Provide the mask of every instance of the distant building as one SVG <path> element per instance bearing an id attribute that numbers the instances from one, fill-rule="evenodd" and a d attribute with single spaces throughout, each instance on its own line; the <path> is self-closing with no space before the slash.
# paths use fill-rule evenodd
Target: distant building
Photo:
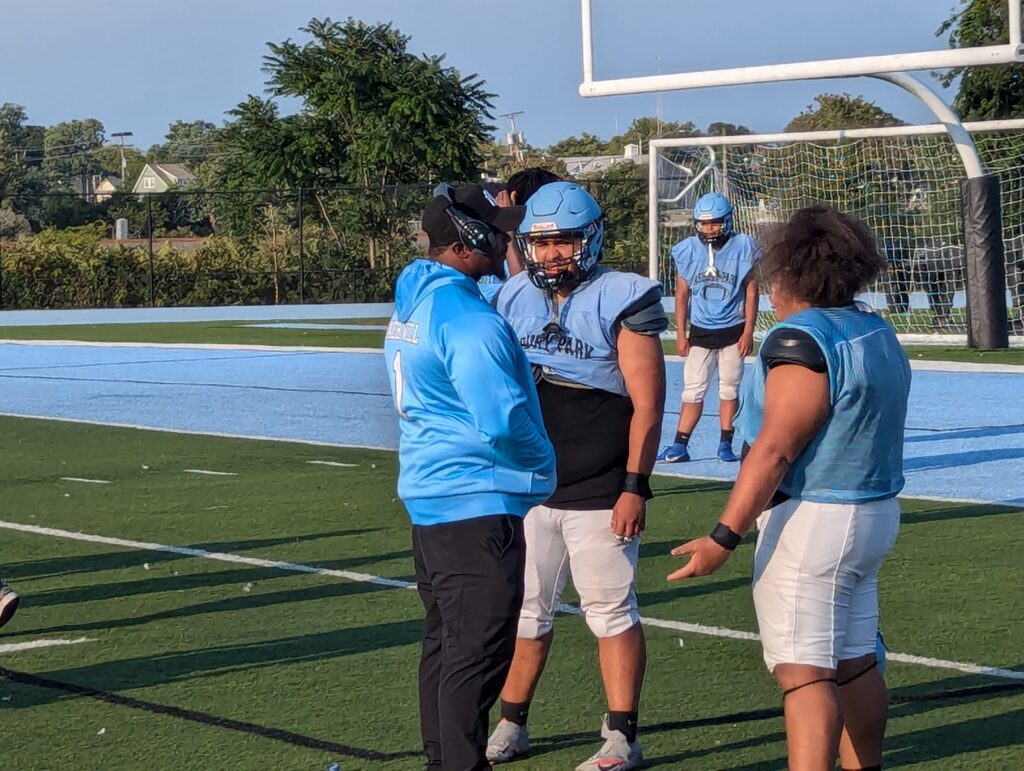
<path id="1" fill-rule="evenodd" d="M 647 155 L 641 153 L 639 145 L 635 144 L 627 144 L 622 155 L 584 156 L 574 156 L 558 158 L 566 167 L 567 174 L 572 177 L 577 177 L 606 172 L 609 168 L 622 163 L 632 163 L 636 165 L 645 165 L 648 159 Z"/>
<path id="2" fill-rule="evenodd" d="M 108 199 L 122 187 L 122 180 L 118 175 L 104 173 L 74 177 L 70 184 L 71 191 L 81 196 L 90 203 L 98 203 Z"/>
<path id="3" fill-rule="evenodd" d="M 132 192 L 136 194 L 149 193 L 161 193 L 166 191 L 185 187 L 195 181 L 196 177 L 190 170 L 179 164 L 150 162 L 145 164 L 136 181 Z"/>
<path id="4" fill-rule="evenodd" d="M 122 189 L 123 185 L 123 180 L 117 175 L 100 175 L 101 179 L 95 184 L 94 192 L 91 200 L 96 203 L 102 202 L 110 199 L 114 194 Z"/>

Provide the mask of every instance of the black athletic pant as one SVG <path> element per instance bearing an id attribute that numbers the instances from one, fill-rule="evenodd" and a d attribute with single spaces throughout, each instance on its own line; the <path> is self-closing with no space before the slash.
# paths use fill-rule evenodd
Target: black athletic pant
<path id="1" fill-rule="evenodd" d="M 419 675 L 421 729 L 428 768 L 446 771 L 481 771 L 491 768 L 485 758 L 489 711 L 499 696 L 512 661 L 524 588 L 525 544 L 522 518 L 508 515 L 495 515 L 447 524 L 413 527 L 413 546 L 418 590 L 426 611 Z"/>

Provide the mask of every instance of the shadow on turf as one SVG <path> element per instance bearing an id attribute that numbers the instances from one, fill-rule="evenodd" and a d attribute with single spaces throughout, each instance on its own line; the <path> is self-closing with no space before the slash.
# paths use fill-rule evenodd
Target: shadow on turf
<path id="1" fill-rule="evenodd" d="M 1024 458 L 1024 448 L 1006 448 L 948 453 L 940 455 L 904 459 L 904 471 L 909 472 L 949 468 L 960 468 L 992 461 L 1009 460 Z"/>
<path id="2" fill-rule="evenodd" d="M 1021 513 L 1005 506 L 989 506 L 982 504 L 963 504 L 931 509 L 921 511 L 901 512 L 901 524 L 905 525 L 964 519 L 969 519 Z"/>
<path id="3" fill-rule="evenodd" d="M 233 583 L 238 585 L 238 596 L 193 604 L 143 615 L 135 615 L 117 619 L 107 619 L 29 629 L 17 629 L 18 635 L 32 635 L 91 631 L 135 627 L 158 621 L 193 617 L 208 614 L 270 608 L 285 605 L 297 606 L 301 602 L 344 597 L 384 590 L 394 590 L 390 587 L 361 582 L 339 581 L 331 578 L 325 583 L 301 589 L 291 589 L 269 592 L 264 591 L 260 583 L 270 579 L 288 577 L 286 573 L 268 574 L 267 569 L 254 568 L 249 570 L 234 570 L 208 575 L 212 578 L 220 576 L 222 580 L 211 582 L 218 585 Z M 30 610 L 34 598 L 30 597 L 25 610 Z M 245 583 L 253 583 L 249 591 L 242 589 Z M 168 591 L 167 586 L 153 591 Z"/>
<path id="4" fill-rule="evenodd" d="M 51 697 L 16 703 L 13 707 L 30 706 L 66 695 L 96 699 L 118 705 L 258 735 L 267 738 L 369 760 L 389 760 L 418 757 L 415 751 L 384 752 L 341 745 L 298 734 L 172 706 L 143 701 L 74 681 L 80 679 L 101 681 L 107 688 L 148 686 L 154 678 L 139 677 L 137 667 L 153 672 L 167 667 L 172 674 L 180 670 L 180 662 L 191 661 L 184 669 L 190 674 L 197 674 L 194 657 L 213 657 L 209 662 L 256 665 L 329 657 L 376 650 L 387 645 L 408 644 L 419 640 L 421 623 L 408 621 L 243 646 L 233 646 L 126 662 L 115 662 L 40 676 L 0 669 L 0 677 L 38 687 L 38 694 Z M 1016 710 L 992 717 L 978 718 L 892 736 L 886 741 L 885 764 L 887 768 L 945 759 L 956 755 L 1024 744 L 1024 737 L 1019 730 L 1024 710 Z M 892 720 L 897 720 L 942 707 L 942 704 L 1019 694 L 1024 688 L 1024 683 L 995 683 L 975 677 L 958 677 L 935 683 L 904 688 L 893 693 Z M 784 741 L 784 733 L 778 731 L 729 743 L 702 747 L 699 736 L 691 737 L 693 746 L 678 753 L 648 758 L 646 767 L 669 766 L 688 760 Z M 645 725 L 644 735 L 782 718 L 780 707 Z M 590 731 L 535 738 L 530 754 L 531 759 L 578 745 L 593 744 L 597 733 Z M 732 767 L 733 771 L 744 769 L 775 771 L 787 768 L 784 757 Z M 287 650 L 287 660 L 278 656 Z M 229 668 L 217 666 L 203 671 Z M 520 767 L 527 768 L 528 758 Z"/>
<path id="5" fill-rule="evenodd" d="M 270 567 L 256 567 L 183 574 L 175 572 L 167 573 L 170 567 L 156 563 L 145 563 L 151 566 L 147 569 L 139 562 L 137 570 L 140 580 L 55 589 L 36 594 L 25 593 L 26 606 L 45 607 L 121 598 L 174 591 L 184 591 L 236 583 L 241 587 L 244 583 L 274 580 L 291 576 L 297 573 Z M 329 569 L 344 570 L 390 560 L 411 558 L 412 554 L 408 549 L 381 554 L 360 556 L 331 561 L 317 566 Z"/>
<path id="6" fill-rule="evenodd" d="M 924 433 L 910 435 L 905 438 L 905 443 L 916 443 L 930 441 L 939 441 L 968 439 L 1024 433 L 1024 424 L 1016 424 L 1014 425 L 968 427 L 959 429 L 941 430 L 929 430 Z"/>
<path id="7" fill-rule="evenodd" d="M 390 761 L 418 757 L 422 754 L 417 751 L 404 751 L 385 753 L 338 743 L 268 726 L 222 717 L 199 711 L 147 701 L 110 692 L 15 671 L 0 667 L 0 676 L 14 683 L 46 689 L 82 698 L 89 698 L 109 704 L 176 718 L 205 725 L 247 733 L 269 739 L 307 748 L 331 752 L 332 754 L 372 761 Z"/>
<path id="8" fill-rule="evenodd" d="M 1016 710 L 994 717 L 979 718 L 896 735 L 890 734 L 885 746 L 885 767 L 893 767 L 939 760 L 959 754 L 1024 744 L 1024 735 L 1018 730 L 1024 718 L 1024 710 Z M 890 720 L 894 721 L 942 708 L 947 705 L 1016 695 L 1024 691 L 1024 682 L 994 682 L 990 679 L 967 676 L 893 690 Z M 781 706 L 730 714 L 642 725 L 641 734 L 652 734 L 768 720 L 782 721 Z M 703 746 L 698 735 L 685 744 L 694 746 L 674 754 L 646 758 L 645 767 L 670 766 L 684 761 L 786 740 L 783 731 L 726 744 Z M 594 731 L 535 738 L 529 756 L 535 757 L 578 745 L 593 744 L 597 737 Z M 780 758 L 753 764 L 746 762 L 739 766 L 723 767 L 735 771 L 742 769 L 781 770 L 787 767 L 786 759 Z"/>
<path id="9" fill-rule="evenodd" d="M 193 650 L 168 652 L 129 659 L 120 659 L 40 673 L 39 676 L 59 682 L 114 692 L 186 681 L 199 677 L 237 672 L 249 672 L 268 667 L 315 661 L 325 661 L 419 643 L 421 639 L 422 621 L 418 617 L 414 619 L 257 642 L 205 647 Z M 39 688 L 34 697 L 4 704 L 5 709 L 27 708 L 66 697 L 59 691 Z M 318 698 L 330 699 L 330 687 L 320 683 Z M 282 669 L 274 676 L 279 680 L 287 677 L 288 669 Z M 308 683 L 281 684 L 290 688 L 304 688 Z M 416 675 L 410 670 L 410 678 Z"/>
<path id="10" fill-rule="evenodd" d="M 653 491 L 658 499 L 713 492 L 729 492 L 733 486 L 732 482 L 721 482 L 709 480 L 703 481 L 694 481 L 681 485 L 673 486 L 666 489 L 660 485 L 665 482 L 661 481 L 655 485 Z M 661 480 L 669 479 L 669 476 L 662 476 Z"/>
<path id="11" fill-rule="evenodd" d="M 130 549 L 131 550 L 85 555 L 73 555 L 40 560 L 8 563 L 4 567 L 6 577 L 18 580 L 137 567 L 141 567 L 145 563 L 153 563 L 194 558 L 188 556 L 165 552 Z M 191 544 L 187 547 L 214 552 L 240 552 L 252 549 L 318 540 L 328 538 L 361 535 L 376 532 L 381 528 L 365 528 L 331 531 L 295 536 L 199 543 Z"/>
<path id="12" fill-rule="evenodd" d="M 685 583 L 661 590 L 638 593 L 638 599 L 641 610 L 651 606 L 680 599 L 697 597 L 720 591 L 726 591 L 741 587 L 749 587 L 750 581 L 749 577 L 739 577 L 728 579 L 699 583 Z"/>

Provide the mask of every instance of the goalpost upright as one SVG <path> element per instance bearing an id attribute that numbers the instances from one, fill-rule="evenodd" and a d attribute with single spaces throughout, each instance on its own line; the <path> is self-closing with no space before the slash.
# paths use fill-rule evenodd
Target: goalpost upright
<path id="1" fill-rule="evenodd" d="M 1009 64 L 1024 61 L 1024 48 L 1021 41 L 1021 4 L 1016 0 L 1007 0 L 1008 43 L 988 46 L 800 62 L 599 80 L 595 79 L 591 0 L 582 0 L 583 80 L 578 90 L 583 97 L 593 97 L 784 81 L 844 77 L 869 76 L 887 80 L 914 95 L 934 113 L 955 143 L 964 162 L 965 176 L 961 184 L 964 259 L 966 272 L 968 346 L 978 348 L 1004 348 L 1008 346 L 1008 326 L 1005 294 L 1006 290 L 998 177 L 985 172 L 970 136 L 956 115 L 927 84 L 911 75 L 909 71 L 971 66 Z M 656 189 L 657 165 L 651 164 L 649 183 Z M 657 222 L 648 224 L 654 249 Z M 651 199 L 651 209 L 657 210 L 657 201 Z"/>

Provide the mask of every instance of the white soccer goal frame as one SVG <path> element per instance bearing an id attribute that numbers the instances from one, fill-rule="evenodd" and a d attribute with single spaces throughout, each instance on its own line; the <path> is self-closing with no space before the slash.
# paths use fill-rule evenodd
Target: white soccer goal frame
<path id="1" fill-rule="evenodd" d="M 843 140 L 948 135 L 956 143 L 963 159 L 965 149 L 953 136 L 947 123 L 823 131 L 651 139 L 648 148 L 648 272 L 651 279 L 662 281 L 662 247 L 659 230 L 662 205 L 674 203 L 683 197 L 678 193 L 669 198 L 660 198 L 658 194 L 660 166 L 665 149 L 680 148 L 704 148 L 708 153 L 708 161 L 702 169 L 684 169 L 693 173 L 694 177 L 683 188 L 684 193 L 690 190 L 709 173 L 717 157 L 716 148 L 745 145 L 791 144 L 803 142 L 817 143 Z M 1024 119 L 1011 119 L 969 122 L 962 124 L 961 129 L 965 134 L 1006 131 L 1024 131 Z M 926 334 L 900 333 L 900 339 L 906 343 L 929 343 L 964 344 L 964 334 Z M 1014 345 L 1024 345 L 1024 338 L 1012 338 Z M 976 153 L 972 139 L 970 149 Z"/>
<path id="2" fill-rule="evenodd" d="M 811 61 L 600 80 L 594 79 L 594 50 L 591 0 L 582 0 L 582 39 L 583 79 L 578 91 L 582 97 L 595 97 L 786 81 L 859 76 L 890 72 L 906 72 L 972 66 L 1008 64 L 1024 62 L 1024 46 L 1022 42 L 1020 0 L 1007 0 L 1009 41 L 1005 44 L 965 48 Z"/>
<path id="3" fill-rule="evenodd" d="M 649 274 L 652 279 L 659 279 L 660 253 L 658 239 L 659 215 L 659 204 L 672 202 L 658 199 L 658 183 L 659 155 L 665 148 L 686 147 L 705 147 L 711 149 L 724 146 L 806 142 L 822 142 L 849 139 L 857 139 L 948 134 L 949 124 L 937 123 L 933 124 L 840 130 L 742 135 L 651 139 L 648 145 L 648 225 L 649 247 Z M 989 131 L 1024 130 L 1024 119 L 1001 120 L 969 122 L 962 124 L 967 133 Z M 698 174 L 706 173 L 702 169 Z"/>

